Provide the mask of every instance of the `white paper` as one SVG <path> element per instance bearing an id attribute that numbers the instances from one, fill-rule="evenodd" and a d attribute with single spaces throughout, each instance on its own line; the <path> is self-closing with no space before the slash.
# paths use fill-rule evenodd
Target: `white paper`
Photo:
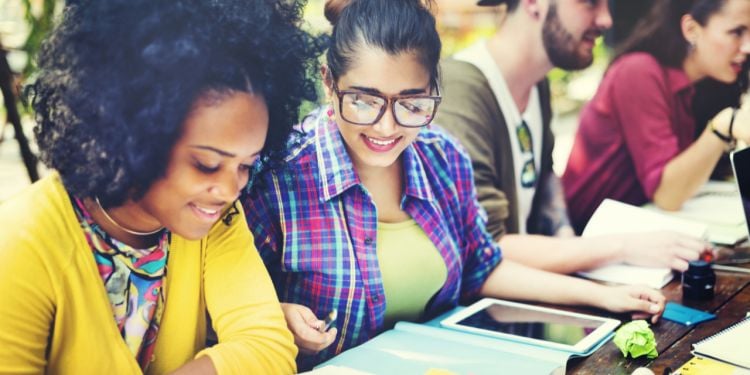
<path id="1" fill-rule="evenodd" d="M 652 203 L 645 205 L 644 208 L 667 215 L 702 223 L 707 225 L 706 239 L 711 242 L 721 244 L 728 244 L 732 245 L 748 237 L 747 227 L 741 199 L 735 182 L 717 181 L 708 181 L 693 198 L 687 201 L 679 211 L 669 211 L 661 210 Z"/>
<path id="2" fill-rule="evenodd" d="M 595 212 L 584 230 L 582 236 L 587 237 L 612 234 L 639 233 L 664 230 L 677 232 L 696 237 L 701 237 L 706 233 L 707 225 L 666 215 L 650 210 L 609 199 L 605 199 L 600 205 Z M 660 288 L 667 284 L 673 277 L 671 269 L 664 267 L 647 267 L 622 264 L 615 264 L 601 267 L 585 272 L 578 272 L 582 276 L 596 280 L 625 284 L 643 284 L 656 288 Z"/>

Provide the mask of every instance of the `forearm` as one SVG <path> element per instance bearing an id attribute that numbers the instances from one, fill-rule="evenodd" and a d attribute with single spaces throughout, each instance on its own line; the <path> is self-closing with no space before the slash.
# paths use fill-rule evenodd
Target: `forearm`
<path id="1" fill-rule="evenodd" d="M 659 207 L 666 210 L 679 210 L 684 202 L 691 198 L 707 180 L 726 147 L 726 143 L 721 140 L 707 128 L 698 139 L 684 151 L 668 162 L 663 171 L 661 180 L 654 194 L 653 201 Z"/>
<path id="2" fill-rule="evenodd" d="M 590 238 L 572 237 L 568 238 L 550 237 L 535 235 L 504 235 L 500 241 L 504 256 L 506 258 L 528 266 L 552 272 L 566 274 L 590 269 L 607 264 L 623 261 L 623 242 L 618 240 L 604 241 L 598 238 Z"/>
<path id="3" fill-rule="evenodd" d="M 516 263 L 509 259 L 505 259 L 493 270 L 480 291 L 483 296 L 507 299 L 532 301 L 556 304 L 577 305 L 584 305 L 602 307 L 603 295 L 607 292 L 606 287 L 589 281 L 568 276 L 560 275 L 532 268 Z"/>

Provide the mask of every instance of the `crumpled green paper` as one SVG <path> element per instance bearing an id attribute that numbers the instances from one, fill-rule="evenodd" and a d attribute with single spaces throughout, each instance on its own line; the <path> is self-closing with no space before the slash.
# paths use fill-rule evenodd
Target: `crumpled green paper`
<path id="1" fill-rule="evenodd" d="M 656 358 L 658 355 L 656 348 L 656 342 L 653 331 L 649 327 L 648 323 L 644 320 L 636 320 L 623 325 L 617 331 L 613 340 L 615 344 L 621 351 L 626 358 L 629 353 L 632 358 L 637 358 L 645 355 L 650 359 Z"/>

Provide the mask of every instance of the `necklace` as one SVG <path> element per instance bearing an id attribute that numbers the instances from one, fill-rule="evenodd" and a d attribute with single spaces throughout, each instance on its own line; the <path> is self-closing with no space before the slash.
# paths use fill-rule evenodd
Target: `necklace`
<path id="1" fill-rule="evenodd" d="M 132 235 L 139 236 L 147 236 L 155 234 L 163 230 L 164 228 L 163 226 L 158 228 L 155 230 L 148 232 L 142 232 L 129 229 L 124 227 L 118 223 L 108 214 L 99 201 L 98 197 L 95 197 L 95 201 L 98 206 L 106 219 L 111 223 L 121 230 Z"/>

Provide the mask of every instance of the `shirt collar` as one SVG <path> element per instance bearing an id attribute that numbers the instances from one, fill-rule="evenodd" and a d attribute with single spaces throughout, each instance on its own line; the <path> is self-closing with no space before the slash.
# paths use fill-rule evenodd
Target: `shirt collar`
<path id="1" fill-rule="evenodd" d="M 417 149 L 417 145 L 421 145 L 423 141 L 419 135 L 416 140 L 403 151 L 402 158 L 404 167 L 406 183 L 405 190 L 405 195 L 424 200 L 432 201 L 434 197 L 432 191 L 429 187 L 429 181 L 427 175 L 426 167 L 424 164 L 424 159 L 419 156 L 425 151 Z"/>
<path id="2" fill-rule="evenodd" d="M 337 126 L 337 124 L 328 115 L 331 106 L 323 106 L 311 114 L 314 125 L 317 159 L 318 166 L 321 178 L 321 201 L 327 201 L 343 193 L 350 188 L 361 183 Z M 416 141 L 409 145 L 402 154 L 406 180 L 405 195 L 426 200 L 432 200 L 434 196 L 429 187 L 429 182 L 427 178 L 425 167 L 418 153 L 415 144 L 420 141 L 419 136 Z"/>
<path id="3" fill-rule="evenodd" d="M 321 178 L 321 189 L 322 195 L 321 200 L 326 201 L 341 194 L 351 187 L 360 183 L 347 150 L 336 123 L 327 113 L 332 110 L 330 106 L 324 106 L 317 109 L 317 113 L 311 114 L 315 125 L 314 129 L 318 167 Z"/>

